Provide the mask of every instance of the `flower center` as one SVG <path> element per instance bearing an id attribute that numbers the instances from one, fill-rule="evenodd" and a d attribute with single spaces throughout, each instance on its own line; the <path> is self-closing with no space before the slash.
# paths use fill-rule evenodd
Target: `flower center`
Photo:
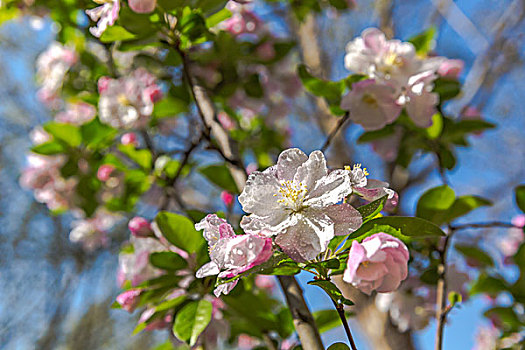
<path id="1" fill-rule="evenodd" d="M 306 195 L 308 191 L 307 186 L 301 182 L 297 184 L 292 181 L 286 181 L 282 183 L 278 191 L 279 192 L 273 195 L 282 197 L 277 201 L 295 212 L 300 211 L 303 207 L 303 202 Z"/>
<path id="2" fill-rule="evenodd" d="M 365 93 L 362 98 L 362 101 L 367 104 L 373 107 L 377 106 L 377 101 L 372 95 L 368 94 Z"/>
<path id="3" fill-rule="evenodd" d="M 119 94 L 117 98 L 119 104 L 126 106 L 130 106 L 131 104 L 131 103 L 128 98 L 127 98 L 125 94 Z"/>

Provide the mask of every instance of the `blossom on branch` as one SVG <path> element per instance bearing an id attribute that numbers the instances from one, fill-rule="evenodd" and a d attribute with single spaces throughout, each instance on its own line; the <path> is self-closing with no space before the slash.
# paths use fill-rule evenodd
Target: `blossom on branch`
<path id="1" fill-rule="evenodd" d="M 272 239 L 255 233 L 251 234 L 236 235 L 231 226 L 223 219 L 214 214 L 210 214 L 194 226 L 198 230 L 203 230 L 203 236 L 208 242 L 211 261 L 200 268 L 196 274 L 196 278 L 202 278 L 208 276 L 217 275 L 221 278 L 232 278 L 268 260 L 272 254 Z M 214 292 L 217 297 L 221 294 L 228 294 L 235 286 L 238 281 L 234 281 L 217 286 Z"/>
<path id="2" fill-rule="evenodd" d="M 391 292 L 397 289 L 402 281 L 407 278 L 408 270 L 409 251 L 405 244 L 398 239 L 385 233 L 378 233 L 364 239 L 362 243 L 354 240 L 350 249 L 347 267 L 342 278 L 345 282 L 350 283 L 368 295 L 374 290 L 381 293 Z"/>
<path id="3" fill-rule="evenodd" d="M 112 26 L 118 18 L 120 9 L 120 0 L 93 0 L 95 3 L 102 5 L 86 11 L 84 12 L 90 17 L 92 21 L 97 22 L 97 27 L 92 27 L 88 30 L 96 37 L 100 37 L 107 28 L 108 26 Z"/>
<path id="4" fill-rule="evenodd" d="M 251 214 L 242 218 L 241 226 L 247 233 L 255 233 L 265 229 L 268 234 L 276 236 L 276 243 L 295 261 L 308 261 L 327 249 L 328 242 L 335 236 L 347 234 L 358 228 L 363 221 L 359 212 L 350 205 L 345 203 L 338 204 L 352 192 L 350 177 L 344 169 L 328 171 L 324 155 L 319 151 L 314 151 L 308 156 L 299 149 L 294 148 L 283 151 L 280 155 L 277 164 L 261 172 L 256 171 L 251 174 L 239 199 L 244 211 Z"/>

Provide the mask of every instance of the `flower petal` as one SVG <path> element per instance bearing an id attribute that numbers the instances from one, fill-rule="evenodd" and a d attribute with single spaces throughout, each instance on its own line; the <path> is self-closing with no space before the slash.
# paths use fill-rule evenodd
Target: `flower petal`
<path id="1" fill-rule="evenodd" d="M 297 170 L 300 166 L 308 160 L 308 156 L 304 152 L 297 148 L 291 148 L 293 149 L 288 149 L 282 152 L 279 156 L 276 167 L 277 171 L 277 177 L 281 180 L 288 181 L 292 181 Z"/>
<path id="2" fill-rule="evenodd" d="M 325 207 L 339 202 L 352 192 L 352 189 L 350 179 L 346 170 L 339 169 L 331 172 L 328 175 L 321 178 L 316 182 L 314 186 L 308 193 L 305 201 L 305 205 L 315 207 Z"/>
<path id="3" fill-rule="evenodd" d="M 277 194 L 280 187 L 280 184 L 278 180 L 276 167 L 271 167 L 262 172 L 257 171 L 250 174 L 243 191 L 238 199 L 241 204 L 244 211 L 248 213 L 253 213 L 259 216 L 263 217 L 272 215 L 275 211 L 279 211 L 280 205 L 277 198 L 273 195 Z"/>
<path id="4" fill-rule="evenodd" d="M 350 233 L 354 231 L 360 227 L 362 223 L 362 217 L 360 213 L 354 208 L 349 204 L 344 203 L 340 204 L 336 204 L 323 209 L 323 212 L 330 217 L 334 224 L 334 235 L 345 235 Z"/>

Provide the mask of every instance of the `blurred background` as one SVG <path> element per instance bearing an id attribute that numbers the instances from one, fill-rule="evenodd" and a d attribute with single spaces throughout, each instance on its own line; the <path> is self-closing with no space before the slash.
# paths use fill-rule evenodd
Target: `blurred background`
<path id="1" fill-rule="evenodd" d="M 22 189 L 18 182 L 30 144 L 29 131 L 50 118 L 46 109 L 36 98 L 35 60 L 54 38 L 51 20 L 27 17 L 4 21 L 0 12 L 0 349 L 145 349 L 166 338 L 166 332 L 145 332 L 131 337 L 137 317 L 109 307 L 118 293 L 116 278 L 118 243 L 109 249 L 87 253 L 68 240 L 70 216 L 54 217 L 43 204 L 35 202 L 31 193 Z M 522 85 L 525 80 L 525 0 L 509 0 L 384 0 L 370 1 L 356 0 L 356 8 L 346 13 L 326 11 L 318 15 L 312 27 L 319 43 L 322 74 L 333 79 L 341 79 L 347 75 L 343 62 L 345 44 L 367 27 L 375 26 L 400 39 L 406 39 L 434 25 L 438 31 L 434 51 L 439 55 L 463 60 L 466 64 L 460 78 L 465 84 L 463 94 L 445 107 L 451 115 L 457 115 L 466 107 L 477 107 L 483 119 L 498 124 L 497 128 L 472 138 L 470 148 L 458 151 L 458 168 L 449 175 L 450 183 L 458 194 L 474 194 L 493 199 L 495 206 L 477 211 L 461 219 L 466 222 L 495 219 L 510 221 L 517 211 L 513 203 L 512 188 L 525 179 L 525 90 Z M 478 326 L 487 321 L 481 315 L 488 302 L 482 298 L 473 298 L 451 313 L 445 337 L 445 349 L 471 349 L 474 345 Z M 315 101 L 304 95 L 292 107 L 290 118 L 292 144 L 307 152 L 320 148 L 324 140 L 323 127 L 311 113 L 318 108 Z M 362 131 L 359 126 L 353 125 L 345 130 L 345 140 L 351 147 L 351 158 L 367 166 L 373 178 L 389 178 L 389 170 L 384 168 L 382 159 L 367 145 L 357 145 L 355 141 Z M 417 197 L 427 189 L 440 183 L 437 172 L 429 171 L 423 181 L 414 182 L 401 193 L 402 213 L 414 214 Z M 256 4 L 256 11 L 285 36 L 296 37 L 309 34 L 292 31 L 293 26 L 275 8 Z M 504 230 L 461 231 L 458 241 L 477 239 L 490 251 Z M 308 287 L 307 298 L 313 311 L 326 308 L 330 303 L 320 290 Z M 433 348 L 434 329 L 432 325 L 414 335 L 421 349 Z M 411 165 L 411 172 L 425 171 L 433 159 L 424 156 Z M 359 335 L 359 325 L 353 322 L 359 349 L 373 349 Z M 343 339 L 341 328 L 326 333 L 327 340 Z M 220 191 L 210 188 L 213 197 L 218 198 Z M 125 227 L 116 228 L 124 238 Z M 299 278 L 304 285 L 307 277 Z"/>

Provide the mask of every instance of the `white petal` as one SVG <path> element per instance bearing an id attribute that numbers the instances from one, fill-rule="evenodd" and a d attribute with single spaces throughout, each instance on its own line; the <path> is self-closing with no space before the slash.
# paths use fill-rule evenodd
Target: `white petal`
<path id="1" fill-rule="evenodd" d="M 304 152 L 297 148 L 291 148 L 293 149 L 288 149 L 282 152 L 279 156 L 276 167 L 277 173 L 277 177 L 282 181 L 292 181 L 297 170 L 302 164 L 308 160 L 308 156 Z"/>
<path id="2" fill-rule="evenodd" d="M 308 160 L 301 165 L 298 169 L 294 177 L 294 182 L 297 184 L 301 183 L 306 186 L 308 190 L 312 189 L 315 185 L 317 181 L 321 179 L 328 174 L 325 157 L 321 151 L 313 151 L 309 156 Z"/>
<path id="3" fill-rule="evenodd" d="M 309 190 L 307 197 L 304 203 L 308 206 L 319 207 L 323 207 L 337 203 L 352 192 L 351 181 L 346 170 L 336 170 L 331 172 L 328 175 L 321 178 L 316 182 L 313 188 Z"/>
<path id="4" fill-rule="evenodd" d="M 248 213 L 253 213 L 259 216 L 268 216 L 280 208 L 277 196 L 273 196 L 279 192 L 280 184 L 277 178 L 275 167 L 271 167 L 262 172 L 254 172 L 249 176 L 244 189 L 238 199 L 241 204 L 244 211 Z"/>
<path id="5" fill-rule="evenodd" d="M 220 272 L 219 266 L 214 262 L 213 261 L 204 265 L 196 272 L 196 276 L 197 278 L 201 278 L 209 276 L 216 275 Z"/>

